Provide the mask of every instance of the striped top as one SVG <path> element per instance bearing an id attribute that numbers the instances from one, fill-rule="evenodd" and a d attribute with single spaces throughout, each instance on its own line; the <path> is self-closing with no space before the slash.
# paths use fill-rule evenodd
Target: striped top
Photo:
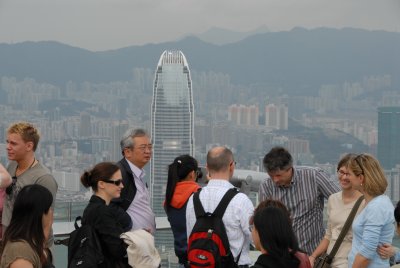
<path id="1" fill-rule="evenodd" d="M 293 169 L 293 177 L 290 185 L 286 187 L 276 185 L 269 177 L 260 185 L 259 194 L 259 200 L 271 199 L 280 200 L 290 211 L 293 223 L 293 228 L 299 243 L 300 248 L 311 255 L 322 239 L 324 235 L 325 231 L 323 224 L 323 219 L 324 199 L 328 199 L 330 195 L 341 190 L 336 181 L 332 180 L 328 174 L 323 169 L 319 168 L 300 166 L 295 166 Z"/>

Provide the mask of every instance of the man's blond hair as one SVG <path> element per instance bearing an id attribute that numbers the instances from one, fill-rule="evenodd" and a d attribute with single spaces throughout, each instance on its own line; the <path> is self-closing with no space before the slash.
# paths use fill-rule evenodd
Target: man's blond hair
<path id="1" fill-rule="evenodd" d="M 33 144 L 33 151 L 35 151 L 38 145 L 40 138 L 40 136 L 38 130 L 31 123 L 25 122 L 17 122 L 9 127 L 7 131 L 8 134 L 19 134 L 24 141 L 25 142 L 32 142 Z"/>

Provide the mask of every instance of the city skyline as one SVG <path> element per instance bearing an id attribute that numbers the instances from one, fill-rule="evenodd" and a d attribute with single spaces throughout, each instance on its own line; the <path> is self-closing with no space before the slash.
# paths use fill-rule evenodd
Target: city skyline
<path id="1" fill-rule="evenodd" d="M 371 30 L 382 30 L 396 32 L 400 32 L 400 2 L 396 0 L 378 1 L 371 0 L 359 1 L 348 1 L 344 0 L 332 1 L 308 0 L 301 1 L 257 0 L 247 1 L 245 6 L 240 0 L 202 1 L 194 0 L 188 1 L 174 0 L 166 1 L 156 0 L 152 1 L 108 0 L 88 0 L 84 1 L 74 0 L 62 0 L 58 1 L 44 0 L 38 0 L 33 2 L 25 0 L 2 0 L 0 4 L 0 43 L 17 43 L 25 41 L 36 41 L 51 40 L 95 51 L 176 40 L 190 34 L 199 35 L 215 27 L 237 32 L 247 32 L 263 26 L 271 31 L 286 31 L 296 27 L 302 27 L 310 29 L 321 27 L 343 28 L 350 27 Z"/>

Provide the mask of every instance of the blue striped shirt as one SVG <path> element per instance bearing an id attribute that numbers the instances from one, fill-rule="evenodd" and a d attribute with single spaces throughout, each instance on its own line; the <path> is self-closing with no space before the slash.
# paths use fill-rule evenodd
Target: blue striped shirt
<path id="1" fill-rule="evenodd" d="M 287 187 L 277 186 L 269 177 L 260 185 L 259 194 L 259 200 L 271 199 L 280 200 L 287 207 L 291 214 L 293 225 L 293 229 L 297 237 L 301 249 L 311 255 L 322 239 L 324 235 L 325 231 L 323 224 L 323 219 L 324 199 L 328 199 L 330 195 L 341 190 L 336 181 L 332 180 L 328 174 L 323 169 L 319 168 L 300 166 L 294 166 L 291 184 Z"/>

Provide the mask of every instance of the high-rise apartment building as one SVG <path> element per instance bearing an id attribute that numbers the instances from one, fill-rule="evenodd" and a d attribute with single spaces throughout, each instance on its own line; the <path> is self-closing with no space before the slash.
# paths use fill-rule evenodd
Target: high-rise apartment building
<path id="1" fill-rule="evenodd" d="M 234 122 L 236 125 L 241 126 L 258 126 L 259 124 L 259 111 L 257 106 L 255 105 L 247 106 L 234 104 L 229 107 L 228 114 L 228 120 Z"/>
<path id="2" fill-rule="evenodd" d="M 378 107 L 378 146 L 377 155 L 380 162 L 384 169 L 386 170 L 394 168 L 396 164 L 400 164 L 400 107 L 396 107 Z"/>
<path id="3" fill-rule="evenodd" d="M 265 108 L 265 125 L 270 128 L 287 130 L 288 128 L 288 108 L 287 106 L 282 104 L 278 105 L 272 104 L 268 104 Z"/>
<path id="4" fill-rule="evenodd" d="M 181 51 L 164 51 L 161 56 L 156 69 L 155 74 L 153 90 L 153 97 L 151 109 L 151 134 L 153 145 L 153 154 L 150 169 L 150 188 L 153 211 L 158 216 L 166 216 L 163 207 L 163 202 L 165 195 L 168 165 L 172 162 L 174 158 L 180 155 L 185 154 L 193 155 L 194 151 L 194 136 L 192 83 L 188 63 L 184 55 Z"/>

